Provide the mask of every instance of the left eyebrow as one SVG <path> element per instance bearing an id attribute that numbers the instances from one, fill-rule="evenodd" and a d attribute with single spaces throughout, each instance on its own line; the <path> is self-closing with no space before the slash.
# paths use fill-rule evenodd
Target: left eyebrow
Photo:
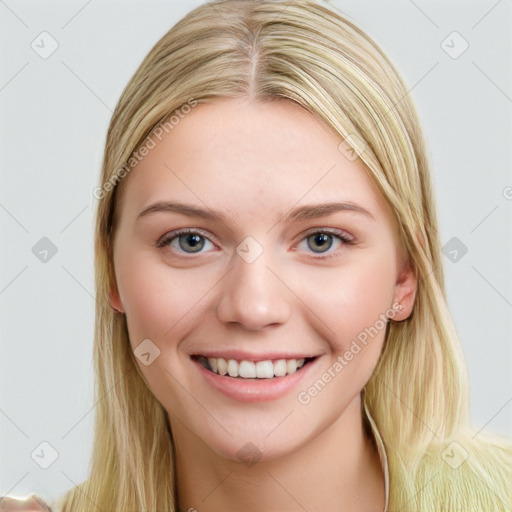
<path id="1" fill-rule="evenodd" d="M 306 220 L 325 216 L 342 211 L 349 211 L 358 213 L 367 217 L 376 222 L 376 219 L 370 211 L 362 206 L 347 200 L 346 202 L 334 202 L 310 205 L 299 207 L 294 209 L 285 216 L 285 221 L 296 220 Z"/>

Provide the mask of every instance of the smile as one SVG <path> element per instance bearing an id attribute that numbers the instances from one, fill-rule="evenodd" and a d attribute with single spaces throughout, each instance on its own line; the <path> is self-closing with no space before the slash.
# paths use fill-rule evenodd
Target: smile
<path id="1" fill-rule="evenodd" d="M 320 358 L 319 356 L 309 357 L 302 357 L 298 354 L 294 357 L 287 357 L 283 354 L 273 356 L 269 354 L 260 355 L 268 359 L 260 359 L 254 355 L 242 354 L 225 354 L 225 357 L 216 357 L 197 354 L 190 357 L 204 380 L 210 388 L 219 392 L 231 399 L 241 402 L 264 402 L 276 400 L 285 396 L 292 392 L 307 374 L 315 371 L 316 363 Z"/>
<path id="2" fill-rule="evenodd" d="M 226 359 L 219 357 L 212 357 L 198 356 L 197 361 L 205 368 L 218 375 L 244 379 L 271 379 L 294 374 L 313 358 L 287 359 L 252 361 L 244 360 Z"/>

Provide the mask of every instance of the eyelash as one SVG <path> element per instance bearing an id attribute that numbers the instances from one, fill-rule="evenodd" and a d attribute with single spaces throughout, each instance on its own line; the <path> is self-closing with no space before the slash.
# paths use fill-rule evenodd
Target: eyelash
<path id="1" fill-rule="evenodd" d="M 307 238 L 313 235 L 320 234 L 325 234 L 336 238 L 341 241 L 342 245 L 355 245 L 355 239 L 347 233 L 343 231 L 335 229 L 328 229 L 330 228 L 321 229 L 316 228 L 306 232 L 299 242 L 300 243 L 307 240 Z M 325 253 L 317 253 L 311 252 L 310 256 L 317 260 L 325 260 L 337 256 L 338 250 L 330 251 L 330 249 Z"/>
<path id="2" fill-rule="evenodd" d="M 163 249 L 167 248 L 172 241 L 182 235 L 193 234 L 199 235 L 214 243 L 210 238 L 210 234 L 199 228 L 194 229 L 190 228 L 176 230 L 168 233 L 167 233 L 158 239 L 155 247 Z M 333 229 L 320 229 L 316 228 L 305 233 L 303 237 L 300 239 L 299 243 L 305 241 L 309 237 L 316 234 L 324 234 L 335 237 L 341 241 L 343 245 L 355 245 L 355 240 L 344 231 Z M 316 259 L 327 259 L 336 255 L 336 251 L 333 252 L 317 253 L 317 256 L 312 256 Z M 187 254 L 185 251 L 183 254 Z"/>
<path id="3" fill-rule="evenodd" d="M 211 241 L 210 238 L 210 234 L 203 230 L 199 228 L 194 229 L 190 228 L 182 229 L 177 230 L 167 233 L 161 237 L 159 239 L 156 244 L 156 248 L 164 248 L 170 244 L 174 239 L 179 237 L 180 235 L 195 234 L 199 235 Z"/>

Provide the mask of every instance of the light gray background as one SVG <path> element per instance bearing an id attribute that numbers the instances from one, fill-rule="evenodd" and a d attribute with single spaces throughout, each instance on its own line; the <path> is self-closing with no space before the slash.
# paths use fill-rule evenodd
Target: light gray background
<path id="1" fill-rule="evenodd" d="M 175 22 L 201 1 L 28 1 L 0 0 L 1 67 L 0 71 L 1 181 L 0 203 L 1 251 L 0 495 L 38 492 L 52 499 L 87 477 L 94 411 L 91 364 L 94 304 L 92 223 L 95 200 L 91 193 L 97 182 L 108 120 L 123 88 L 149 49 Z M 467 359 L 472 385 L 472 414 L 476 427 L 512 434 L 512 176 L 511 172 L 512 46 L 512 1 L 342 0 L 333 3 L 376 39 L 400 69 L 417 104 L 431 154 L 443 245 L 456 236 L 469 250 L 457 263 L 445 258 L 449 302 Z M 455 30 L 470 44 L 468 50 L 454 59 L 440 45 Z M 30 46 L 46 30 L 60 47 L 45 60 Z M 33 245 L 47 236 L 59 251 L 44 264 L 32 252 Z M 58 453 L 58 459 L 46 470 L 36 464 L 50 461 L 52 450 L 39 444 L 46 440 Z M 450 36 L 443 45 L 453 53 L 461 50 L 462 41 Z"/>

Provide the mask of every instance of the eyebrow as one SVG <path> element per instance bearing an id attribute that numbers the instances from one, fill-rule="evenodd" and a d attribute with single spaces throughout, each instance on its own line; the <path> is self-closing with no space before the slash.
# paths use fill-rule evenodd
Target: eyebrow
<path id="1" fill-rule="evenodd" d="M 293 209 L 280 220 L 291 221 L 306 220 L 325 216 L 342 211 L 346 211 L 358 213 L 367 217 L 375 221 L 374 215 L 367 209 L 357 204 L 350 201 L 345 201 L 341 202 L 333 202 L 302 206 Z M 210 209 L 203 209 L 189 204 L 170 202 L 157 202 L 142 210 L 137 217 L 137 220 L 142 217 L 151 213 L 162 212 L 172 212 L 193 217 L 198 217 L 210 220 L 226 220 L 226 216 L 220 212 L 217 212 Z"/>
<path id="2" fill-rule="evenodd" d="M 285 220 L 303 220 L 325 216 L 342 211 L 348 211 L 361 214 L 375 221 L 376 220 L 372 213 L 367 209 L 357 204 L 350 201 L 340 202 L 325 203 L 314 205 L 308 205 L 294 209 L 285 216 Z"/>

